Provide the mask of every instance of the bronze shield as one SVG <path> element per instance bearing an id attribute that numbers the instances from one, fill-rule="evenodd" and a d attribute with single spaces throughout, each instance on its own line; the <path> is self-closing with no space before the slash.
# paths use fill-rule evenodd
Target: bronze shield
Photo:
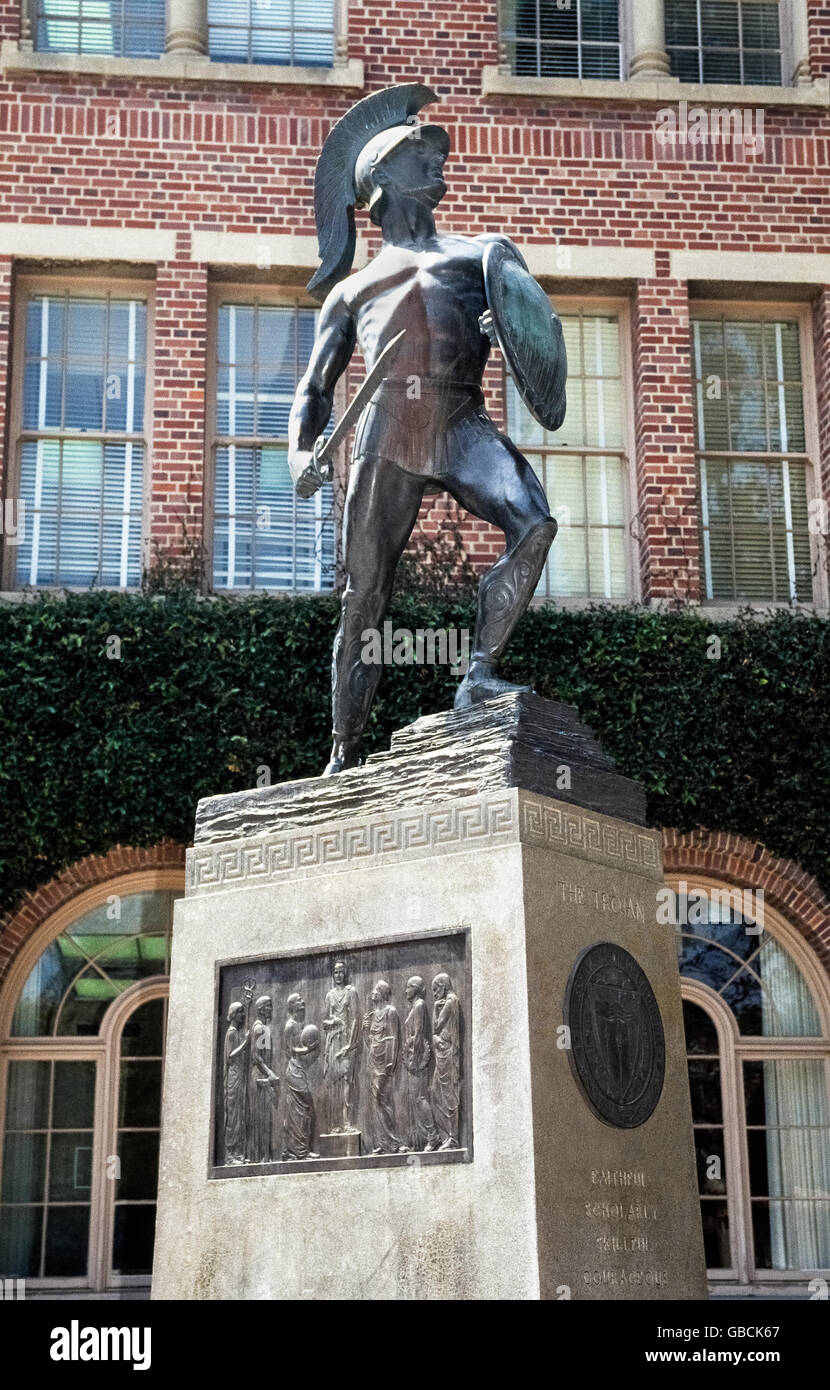
<path id="1" fill-rule="evenodd" d="M 517 249 L 505 242 L 492 242 L 485 248 L 483 264 L 486 297 L 492 315 L 499 344 L 521 397 L 536 420 L 549 430 L 557 430 L 564 420 L 566 405 L 567 358 L 561 324 L 544 291 L 531 274 Z"/>

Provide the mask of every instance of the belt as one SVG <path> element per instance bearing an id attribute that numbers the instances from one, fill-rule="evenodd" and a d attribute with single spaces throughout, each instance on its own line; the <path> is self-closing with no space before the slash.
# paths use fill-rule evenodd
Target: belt
<path id="1" fill-rule="evenodd" d="M 421 388 L 444 392 L 454 391 L 483 394 L 480 382 L 466 382 L 451 380 L 446 378 L 414 374 L 403 380 L 385 376 L 379 384 L 385 388 L 404 390 L 409 390 L 413 379 L 417 380 Z"/>

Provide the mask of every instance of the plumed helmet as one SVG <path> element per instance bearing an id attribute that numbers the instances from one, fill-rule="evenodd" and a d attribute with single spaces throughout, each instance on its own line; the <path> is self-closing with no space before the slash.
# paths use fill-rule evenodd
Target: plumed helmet
<path id="1" fill-rule="evenodd" d="M 315 215 L 321 264 L 308 284 L 308 291 L 321 302 L 337 282 L 350 273 L 355 251 L 355 206 L 369 205 L 370 213 L 380 200 L 371 175 L 379 162 L 405 139 L 422 137 L 433 142 L 446 153 L 449 148 L 449 137 L 439 126 L 417 123 L 417 112 L 437 99 L 436 94 L 423 84 L 403 84 L 384 89 L 358 101 L 336 124 L 327 137 L 318 160 L 315 177 Z"/>

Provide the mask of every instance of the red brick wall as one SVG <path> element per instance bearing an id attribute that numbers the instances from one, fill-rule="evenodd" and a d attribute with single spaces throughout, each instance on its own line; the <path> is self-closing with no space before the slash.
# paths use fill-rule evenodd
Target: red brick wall
<path id="1" fill-rule="evenodd" d="M 807 0 L 810 55 L 813 76 L 830 73 L 830 10 L 825 0 Z"/>
<path id="2" fill-rule="evenodd" d="M 643 595 L 653 599 L 682 601 L 700 598 L 698 493 L 694 447 L 688 296 L 684 284 L 668 279 L 668 258 L 664 253 L 657 259 L 662 278 L 638 281 L 632 322 L 632 351 L 635 409 L 637 512 L 633 535 L 639 543 Z"/>
<path id="3" fill-rule="evenodd" d="M 19 40 L 20 26 L 20 3 L 10 3 L 9 0 L 4 0 L 4 3 L 0 4 L 0 41 L 7 39 L 15 41 Z"/>
<path id="4" fill-rule="evenodd" d="M 537 101 L 474 95 L 464 102 L 454 75 L 455 100 L 444 99 L 431 113 L 449 127 L 452 138 L 450 191 L 441 208 L 442 222 L 473 233 L 498 227 L 521 239 L 547 241 L 557 236 L 572 244 L 821 250 L 830 229 L 830 189 L 824 176 L 830 150 L 830 122 L 820 111 L 766 111 L 764 161 L 718 156 L 701 147 L 687 146 L 681 159 L 668 161 L 655 137 L 654 109 Z M 152 81 L 33 76 L 5 78 L 0 134 L 12 145 L 0 208 L 2 219 L 91 223 L 110 226 L 182 226 L 227 230 L 314 233 L 311 184 L 316 153 L 330 122 L 344 112 L 351 99 L 331 91 L 223 87 L 217 84 L 156 85 Z M 390 70 L 368 74 L 367 89 L 395 79 Z M 813 221 L 804 220 L 805 185 L 810 189 Z"/>
<path id="5" fill-rule="evenodd" d="M 151 549 L 150 564 L 159 550 L 172 554 L 202 545 L 205 438 L 205 363 L 207 316 L 207 269 L 184 258 L 191 244 L 188 230 L 176 235 L 181 259 L 158 266 L 155 307 L 155 367 L 150 539 Z"/>
<path id="6" fill-rule="evenodd" d="M 366 90 L 415 75 L 433 81 L 441 97 L 440 118 L 452 133 L 451 187 L 441 211 L 446 224 L 473 232 L 499 227 L 522 239 L 561 237 L 573 244 L 753 247 L 819 249 L 830 228 L 830 190 L 822 173 L 827 167 L 830 125 L 819 109 L 766 111 L 767 149 L 762 162 L 688 147 L 677 162 L 667 162 L 655 138 L 655 107 L 480 96 L 480 65 L 497 61 L 496 3 L 466 1 L 446 31 L 423 19 L 410 40 L 402 33 L 400 9 L 372 2 L 352 9 L 350 51 L 367 58 Z M 0 218 L 88 222 L 102 225 L 215 227 L 227 230 L 314 231 L 310 191 L 315 156 L 328 125 L 353 99 L 334 90 L 204 84 L 26 75 L 7 77 L 0 86 L 3 108 L 0 135 L 19 138 L 10 152 L 11 174 L 25 177 L 0 199 Z M 804 181 L 814 193 L 816 222 L 804 220 Z M 830 19 L 816 17 L 817 33 L 830 39 Z"/>
<path id="7" fill-rule="evenodd" d="M 499 58 L 498 0 L 463 0 L 459 4 L 425 6 L 417 0 L 400 0 L 393 6 L 371 0 L 359 6 L 351 5 L 349 13 L 349 56 L 362 58 L 366 65 L 367 90 L 393 82 L 422 80 L 443 98 L 476 97 L 480 92 L 480 70 L 482 66 L 498 64 Z M 488 112 L 478 112 L 481 124 L 488 124 Z"/>

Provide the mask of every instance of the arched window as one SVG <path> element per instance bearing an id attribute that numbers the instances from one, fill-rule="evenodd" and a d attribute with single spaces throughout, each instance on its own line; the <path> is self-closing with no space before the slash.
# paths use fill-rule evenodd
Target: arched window
<path id="1" fill-rule="evenodd" d="M 706 1256 L 712 1278 L 740 1282 L 790 1281 L 830 1269 L 830 1034 L 826 980 L 807 947 L 780 915 L 765 906 L 762 931 L 748 913 L 726 903 L 728 889 L 713 901 L 713 884 L 699 882 L 688 886 L 688 912 L 680 911 L 679 950 L 691 1098 Z"/>
<path id="2" fill-rule="evenodd" d="M 174 871 L 150 871 L 88 891 L 44 926 L 18 959 L 0 999 L 0 1115 L 3 1124 L 0 1157 L 0 1276 L 43 1282 L 43 1287 L 88 1287 L 98 1290 L 148 1282 L 152 1266 L 168 971 L 173 904 L 181 892 L 181 876 Z"/>

